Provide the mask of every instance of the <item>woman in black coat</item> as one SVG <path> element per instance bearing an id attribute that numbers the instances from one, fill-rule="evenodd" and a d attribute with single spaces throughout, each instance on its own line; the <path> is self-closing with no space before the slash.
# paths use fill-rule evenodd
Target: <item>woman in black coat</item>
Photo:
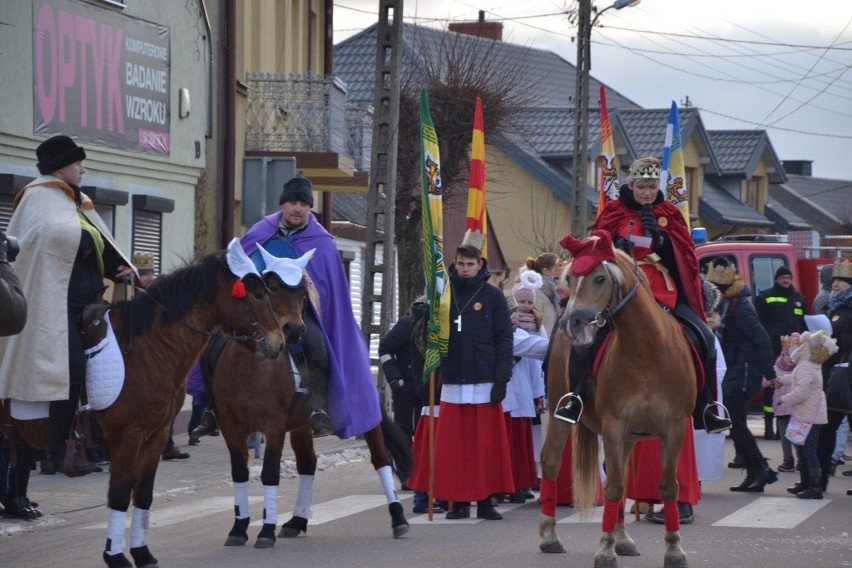
<path id="1" fill-rule="evenodd" d="M 826 385 L 834 365 L 846 362 L 847 380 L 852 380 L 848 375 L 852 370 L 852 263 L 847 260 L 834 265 L 832 273 L 832 291 L 825 308 L 832 326 L 832 336 L 837 342 L 839 350 L 823 364 L 823 378 Z M 835 400 L 827 400 L 828 410 L 828 421 L 820 430 L 817 449 L 817 453 L 822 473 L 821 484 L 822 492 L 826 490 L 829 476 L 833 471 L 832 455 L 835 447 L 837 430 L 843 419 L 852 409 L 839 408 Z"/>
<path id="2" fill-rule="evenodd" d="M 725 357 L 727 368 L 722 384 L 723 400 L 729 412 L 732 423 L 731 434 L 738 455 L 742 455 L 748 473 L 741 484 L 729 489 L 736 492 L 764 492 L 764 485 L 777 482 L 777 474 L 769 468 L 747 424 L 747 417 L 749 400 L 760 391 L 763 377 L 770 380 L 775 378 L 774 359 L 771 340 L 758 318 L 757 313 L 749 299 L 751 292 L 733 266 L 722 256 L 708 266 L 707 279 L 717 285 L 723 297 L 716 310 L 719 321 L 716 331 Z"/>

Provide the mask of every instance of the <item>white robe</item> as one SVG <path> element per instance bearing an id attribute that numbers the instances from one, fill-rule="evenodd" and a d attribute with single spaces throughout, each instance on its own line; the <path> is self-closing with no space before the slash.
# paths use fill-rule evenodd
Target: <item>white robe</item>
<path id="1" fill-rule="evenodd" d="M 68 193 L 73 191 L 65 182 L 52 176 L 42 176 L 29 184 L 10 220 L 6 233 L 19 238 L 20 252 L 15 265 L 28 306 L 27 324 L 19 335 L 0 338 L 0 398 L 11 398 L 26 401 L 67 400 L 69 388 L 68 324 L 67 299 L 70 276 L 82 235 L 82 228 L 75 203 Z M 105 240 L 121 257 L 127 266 L 133 265 L 123 256 L 107 227 L 94 209 L 92 201 L 83 194 L 83 214 L 99 231 Z"/>

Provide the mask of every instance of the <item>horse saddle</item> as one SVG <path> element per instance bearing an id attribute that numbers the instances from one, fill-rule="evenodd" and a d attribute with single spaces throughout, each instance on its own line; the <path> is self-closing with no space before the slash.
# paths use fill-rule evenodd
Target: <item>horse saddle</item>
<path id="1" fill-rule="evenodd" d="M 84 307 L 78 323 L 81 332 L 83 345 L 84 349 L 89 349 L 99 344 L 106 338 L 108 331 L 108 324 L 106 320 L 106 313 L 112 305 L 101 297 Z"/>

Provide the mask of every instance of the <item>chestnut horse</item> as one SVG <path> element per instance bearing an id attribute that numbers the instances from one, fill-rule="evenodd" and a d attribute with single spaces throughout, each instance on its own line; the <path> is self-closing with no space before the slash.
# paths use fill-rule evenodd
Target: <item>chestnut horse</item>
<path id="1" fill-rule="evenodd" d="M 293 518 L 282 525 L 279 537 L 292 538 L 306 532 L 317 460 L 308 419 L 310 411 L 306 393 L 297 391 L 292 362 L 288 356 L 272 360 L 256 357 L 244 346 L 231 342 L 223 346 L 221 341 L 215 339 L 204 355 L 204 365 L 212 369 L 212 387 L 218 410 L 218 424 L 229 450 L 235 497 L 235 521 L 226 541 L 225 546 L 242 546 L 248 541 L 247 529 L 249 520 L 247 485 L 249 478 L 247 437 L 254 432 L 262 432 L 266 438 L 261 480 L 264 487 L 263 525 L 254 546 L 258 548 L 272 547 L 276 541 L 277 498 L 280 475 L 280 462 L 286 433 L 290 431 L 290 443 L 295 455 L 300 482 Z M 402 537 L 409 529 L 392 481 L 388 449 L 400 480 L 406 480 L 412 469 L 410 442 L 402 431 L 384 415 L 380 424 L 363 434 L 371 453 L 372 464 L 379 474 L 389 502 L 394 538 Z M 280 265 L 295 261 L 273 257 L 260 247 L 267 265 L 263 278 L 271 279 L 270 270 L 280 275 L 276 283 L 269 281 L 270 298 L 276 311 L 308 309 L 305 282 L 298 278 L 286 282 L 286 272 L 292 274 L 292 266 L 279 271 Z M 299 334 L 287 333 L 288 343 L 300 340 Z M 296 260 L 303 269 L 309 255 Z"/>
<path id="2" fill-rule="evenodd" d="M 617 567 L 617 555 L 639 555 L 634 542 L 627 534 L 624 522 L 624 480 L 627 461 L 636 442 L 657 437 L 661 439 L 663 472 L 659 487 L 666 513 L 664 566 L 668 568 L 687 567 L 687 561 L 680 544 L 676 472 L 678 457 L 694 405 L 696 390 L 696 373 L 690 347 L 675 318 L 661 309 L 641 272 L 629 256 L 613 247 L 608 232 L 594 231 L 591 238 L 581 241 L 568 236 L 561 242 L 575 257 L 566 274 L 572 294 L 559 325 L 559 337 L 554 338 L 547 385 L 552 407 L 560 394 L 568 391 L 568 355 L 571 349 L 593 345 L 596 371 L 588 383 L 581 420 L 575 427 L 572 459 L 574 502 L 583 512 L 588 512 L 597 499 L 599 479 L 598 434 L 602 437 L 607 474 L 604 489 L 603 535 L 594 562 L 595 568 Z M 563 450 L 570 427 L 567 423 L 552 418 L 541 453 L 542 478 L 554 482 L 558 476 Z M 539 529 L 542 552 L 565 551 L 555 531 L 555 512 L 543 508 Z"/>
<path id="3" fill-rule="evenodd" d="M 209 255 L 199 263 L 160 277 L 132 300 L 111 306 L 110 320 L 124 357 L 125 377 L 122 389 L 114 404 L 92 414 L 100 424 L 110 450 L 111 463 L 108 496 L 109 517 L 104 561 L 111 568 L 129 568 L 133 566 L 123 553 L 126 515 L 132 499 L 134 507 L 131 524 L 130 552 L 137 568 L 154 568 L 159 564 L 146 545 L 155 476 L 171 423 L 183 404 L 187 373 L 210 335 L 220 335 L 252 352 L 259 350 L 268 358 L 277 358 L 284 348 L 284 335 L 259 274 L 246 272 L 234 265 L 248 266 L 243 262 L 234 260 L 229 246 L 229 252 Z M 12 419 L 11 426 L 24 442 L 36 448 L 47 447 L 47 419 L 20 421 Z M 218 326 L 222 332 L 210 332 Z"/>

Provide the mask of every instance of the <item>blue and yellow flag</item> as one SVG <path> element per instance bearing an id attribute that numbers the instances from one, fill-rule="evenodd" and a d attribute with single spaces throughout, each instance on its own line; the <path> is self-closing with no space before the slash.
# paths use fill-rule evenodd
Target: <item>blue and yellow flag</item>
<path id="1" fill-rule="evenodd" d="M 447 354 L 449 335 L 450 295 L 443 251 L 442 187 L 438 138 L 429 112 L 427 92 L 424 88 L 421 92 L 421 114 L 420 118 L 421 138 L 421 195 L 423 246 L 426 280 L 426 297 L 430 307 L 429 324 L 423 373 L 423 381 L 427 382 L 430 374 L 439 367 L 441 359 Z"/>
<path id="2" fill-rule="evenodd" d="M 672 101 L 667 125 L 661 176 L 661 190 L 665 191 L 666 198 L 673 202 L 679 209 L 688 227 L 690 226 L 689 205 L 683 151 L 683 147 L 680 130 L 678 111 L 676 103 Z"/>

